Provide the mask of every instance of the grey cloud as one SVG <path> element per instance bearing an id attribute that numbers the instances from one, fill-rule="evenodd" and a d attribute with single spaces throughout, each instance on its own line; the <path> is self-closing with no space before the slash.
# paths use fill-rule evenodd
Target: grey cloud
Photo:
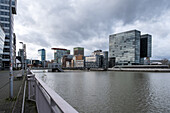
<path id="1" fill-rule="evenodd" d="M 35 30 L 35 32 L 28 32 L 26 36 L 25 40 L 30 43 L 30 42 L 46 47 L 62 45 L 63 46 L 76 46 L 81 44 L 89 50 L 92 48 L 108 49 L 108 43 L 107 44 L 104 42 L 108 42 L 108 35 L 111 33 L 115 32 L 113 28 L 114 28 L 116 24 L 120 21 L 125 25 L 132 24 L 137 20 L 146 21 L 150 20 L 152 18 L 158 18 L 162 13 L 167 11 L 170 7 L 170 0 L 48 0 L 48 2 L 45 0 L 32 1 L 31 4 L 29 0 L 24 0 L 24 3 L 22 0 L 18 6 L 18 11 L 19 15 L 16 18 L 17 24 L 21 24 L 23 22 L 22 26 L 27 26 L 28 23 L 29 29 Z M 107 41 L 105 41 L 98 44 L 94 42 L 92 43 L 85 43 L 85 46 L 82 42 L 87 40 L 89 41 L 95 38 L 97 42 L 97 40 L 102 38 Z M 163 35 L 169 35 L 164 33 Z M 21 39 L 23 37 L 17 37 Z"/>
<path id="2" fill-rule="evenodd" d="M 44 36 L 43 34 L 39 34 L 34 32 L 30 32 L 30 34 L 21 35 L 17 36 L 21 38 L 19 39 L 24 41 L 24 43 L 32 43 L 36 45 L 47 47 L 51 47 L 51 46 L 48 42 L 48 41 Z"/>

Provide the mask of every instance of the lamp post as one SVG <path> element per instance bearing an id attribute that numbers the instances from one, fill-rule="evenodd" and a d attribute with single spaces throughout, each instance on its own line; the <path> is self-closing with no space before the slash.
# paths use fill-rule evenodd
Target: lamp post
<path id="1" fill-rule="evenodd" d="M 20 54 L 21 56 L 22 64 L 22 75 L 24 75 L 24 46 L 23 42 L 19 42 L 21 45 L 22 43 L 22 49 L 20 50 L 22 50 Z M 22 53 L 23 54 L 21 54 L 21 53 Z"/>
<path id="2" fill-rule="evenodd" d="M 9 21 L 10 25 L 9 30 L 10 46 L 10 68 L 9 81 L 10 85 L 9 86 L 9 91 L 10 89 L 9 94 L 10 92 L 9 97 L 10 98 L 12 99 L 13 97 L 13 48 L 12 39 L 13 41 L 12 34 L 11 21 L 12 17 L 11 19 L 12 13 L 12 0 L 9 0 L 9 14 L 10 12 L 9 17 L 10 18 Z"/>

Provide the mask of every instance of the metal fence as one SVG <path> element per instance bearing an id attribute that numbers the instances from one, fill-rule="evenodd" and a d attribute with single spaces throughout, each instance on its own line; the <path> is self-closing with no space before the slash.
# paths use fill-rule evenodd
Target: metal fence
<path id="1" fill-rule="evenodd" d="M 70 105 L 54 91 L 50 88 L 41 80 L 37 77 L 36 78 L 35 74 L 32 72 L 27 75 L 28 85 L 28 99 L 36 102 L 37 109 L 38 113 L 79 113 Z"/>

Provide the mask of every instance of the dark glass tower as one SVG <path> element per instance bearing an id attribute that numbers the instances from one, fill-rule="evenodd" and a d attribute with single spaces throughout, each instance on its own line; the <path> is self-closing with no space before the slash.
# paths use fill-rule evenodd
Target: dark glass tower
<path id="1" fill-rule="evenodd" d="M 45 61 L 46 59 L 46 53 L 45 49 L 42 49 L 38 50 L 38 59 L 41 61 Z"/>

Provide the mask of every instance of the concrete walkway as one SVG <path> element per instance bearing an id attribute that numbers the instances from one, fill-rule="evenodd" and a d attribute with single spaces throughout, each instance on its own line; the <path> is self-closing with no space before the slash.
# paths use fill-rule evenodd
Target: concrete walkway
<path id="1" fill-rule="evenodd" d="M 11 113 L 14 105 L 16 101 L 18 93 L 23 82 L 22 78 L 18 79 L 17 80 L 16 76 L 20 76 L 21 75 L 21 71 L 14 71 L 14 75 L 13 90 L 14 98 L 13 100 L 9 100 L 9 71 L 0 71 L 0 113 Z"/>

